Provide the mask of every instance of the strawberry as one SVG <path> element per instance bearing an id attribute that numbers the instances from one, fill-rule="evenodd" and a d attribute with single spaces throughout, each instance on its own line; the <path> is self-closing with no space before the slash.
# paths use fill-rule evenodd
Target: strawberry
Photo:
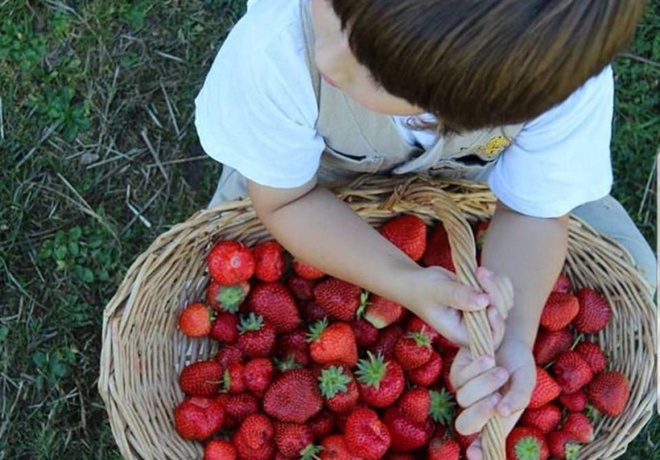
<path id="1" fill-rule="evenodd" d="M 221 240 L 214 245 L 208 255 L 206 261 L 210 276 L 218 283 L 224 285 L 235 285 L 250 279 L 254 273 L 255 267 L 255 261 L 251 250 L 245 245 L 237 241 L 229 240 Z"/>
<path id="2" fill-rule="evenodd" d="M 309 349 L 311 358 L 316 362 L 322 364 L 343 364 L 349 367 L 353 367 L 357 363 L 358 357 L 358 351 L 353 330 L 349 324 L 344 322 L 335 322 L 328 326 L 327 320 L 322 320 L 310 327 L 310 336 L 309 334 L 310 345 Z"/>
<path id="3" fill-rule="evenodd" d="M 275 436 L 275 442 L 279 452 L 288 458 L 302 458 L 300 457 L 313 458 L 308 454 L 318 452 L 318 448 L 313 447 L 313 431 L 306 425 L 294 423 L 274 422 Z"/>
<path id="4" fill-rule="evenodd" d="M 560 395 L 558 399 L 560 404 L 568 410 L 572 412 L 582 412 L 586 407 L 588 400 L 586 393 L 582 390 L 579 390 L 573 393 L 564 393 Z"/>
<path id="5" fill-rule="evenodd" d="M 426 364 L 431 357 L 433 351 L 431 345 L 431 338 L 425 332 L 410 332 L 399 337 L 395 345 L 394 356 L 403 370 L 411 370 Z"/>
<path id="6" fill-rule="evenodd" d="M 293 297 L 285 286 L 277 281 L 272 283 L 259 283 L 252 288 L 247 300 L 247 304 L 250 310 L 256 314 L 261 316 L 274 327 L 277 333 L 287 333 L 296 329 L 302 322 L 298 308 Z"/>
<path id="7" fill-rule="evenodd" d="M 430 266 L 439 266 L 455 273 L 456 271 L 452 258 L 451 249 L 447 232 L 443 224 L 439 222 L 432 231 L 429 237 L 426 249 L 421 260 L 422 265 L 429 267 Z"/>
<path id="8" fill-rule="evenodd" d="M 432 420 L 439 424 L 439 426 L 448 426 L 454 419 L 456 405 L 451 394 L 447 389 L 443 388 L 438 391 L 434 390 L 429 392 L 430 397 L 429 414 Z"/>
<path id="9" fill-rule="evenodd" d="M 282 422 L 304 423 L 319 412 L 323 405 L 323 400 L 316 384 L 312 371 L 304 369 L 289 370 L 276 378 L 267 391 L 264 397 L 264 411 L 270 416 Z"/>
<path id="10" fill-rule="evenodd" d="M 443 364 L 441 356 L 437 352 L 433 351 L 428 362 L 417 368 L 407 371 L 407 375 L 408 379 L 412 384 L 425 387 L 429 387 L 438 381 L 442 373 Z"/>
<path id="11" fill-rule="evenodd" d="M 227 312 L 216 313 L 216 316 L 211 325 L 211 329 L 208 335 L 215 340 L 228 344 L 232 344 L 237 342 L 239 334 L 238 329 L 239 318 L 236 314 Z"/>
<path id="12" fill-rule="evenodd" d="M 251 312 L 249 316 L 241 318 L 239 328 L 239 338 L 237 342 L 237 346 L 246 356 L 251 358 L 258 357 L 267 357 L 271 355 L 276 341 L 276 331 L 272 325 L 264 321 L 262 316 L 258 316 Z"/>
<path id="13" fill-rule="evenodd" d="M 415 215 L 405 214 L 401 214 L 390 219 L 380 227 L 380 234 L 415 261 L 419 261 L 422 257 L 426 249 L 426 234 L 427 230 L 426 225 L 422 219 Z"/>
<path id="14" fill-rule="evenodd" d="M 274 369 L 272 362 L 267 358 L 254 358 L 246 363 L 244 368 L 243 377 L 247 389 L 259 397 L 263 396 L 273 379 Z"/>
<path id="15" fill-rule="evenodd" d="M 352 328 L 354 333 L 357 346 L 361 348 L 366 348 L 373 344 L 377 339 L 379 334 L 378 329 L 364 319 L 360 319 L 351 322 L 350 324 Z"/>
<path id="16" fill-rule="evenodd" d="M 421 422 L 413 422 L 406 417 L 399 407 L 395 406 L 391 406 L 386 409 L 382 420 L 386 427 L 390 435 L 391 441 L 391 449 L 396 452 L 411 452 L 427 445 L 433 435 L 434 429 L 433 421 L 427 419 Z"/>
<path id="17" fill-rule="evenodd" d="M 247 296 L 250 290 L 250 285 L 248 281 L 241 282 L 235 285 L 223 285 L 211 279 L 208 284 L 206 292 L 207 301 L 212 308 L 218 312 L 229 312 L 234 313 L 238 312 L 240 306 Z"/>
<path id="18" fill-rule="evenodd" d="M 352 454 L 348 449 L 344 435 L 338 434 L 333 434 L 324 438 L 321 443 L 322 449 L 319 456 L 320 460 L 362 460 L 357 456 Z"/>
<path id="19" fill-rule="evenodd" d="M 586 390 L 589 400 L 597 410 L 606 415 L 611 416 L 617 416 L 622 413 L 628 401 L 630 394 L 630 385 L 626 376 L 620 372 L 614 371 L 605 371 L 596 375 L 588 386 Z"/>
<path id="20" fill-rule="evenodd" d="M 581 443 L 590 443 L 594 438 L 594 431 L 590 420 L 585 413 L 576 412 L 568 414 L 561 429 L 574 435 L 576 440 Z"/>
<path id="21" fill-rule="evenodd" d="M 221 386 L 223 370 L 221 365 L 215 361 L 199 361 L 184 367 L 180 374 L 178 379 L 181 390 L 189 396 L 210 397 L 217 395 L 220 390 Z"/>
<path id="22" fill-rule="evenodd" d="M 385 455 L 384 460 L 416 460 L 417 458 L 416 456 L 412 454 L 400 453 L 389 452 Z"/>
<path id="23" fill-rule="evenodd" d="M 302 367 L 307 367 L 311 360 L 308 339 L 309 332 L 306 328 L 301 327 L 290 333 L 282 335 L 277 339 L 277 356 L 282 362 L 291 359 Z"/>
<path id="24" fill-rule="evenodd" d="M 295 298 L 299 300 L 307 301 L 313 299 L 313 289 L 316 283 L 314 281 L 306 279 L 293 273 L 287 279 L 285 284 Z"/>
<path id="25" fill-rule="evenodd" d="M 537 409 L 526 409 L 521 416 L 520 421 L 523 425 L 534 427 L 546 434 L 556 429 L 562 417 L 561 409 L 555 405 L 551 404 L 547 404 Z"/>
<path id="26" fill-rule="evenodd" d="M 420 423 L 428 419 L 430 411 L 431 400 L 431 396 L 427 388 L 417 387 L 405 391 L 398 400 L 397 404 L 404 416 L 409 420 L 413 422 Z"/>
<path id="27" fill-rule="evenodd" d="M 211 310 L 205 305 L 201 303 L 192 303 L 185 307 L 180 314 L 178 320 L 178 326 L 182 333 L 190 337 L 197 338 L 207 336 L 211 330 Z"/>
<path id="28" fill-rule="evenodd" d="M 240 363 L 231 363 L 226 368 L 223 374 L 222 383 L 222 390 L 229 393 L 236 394 L 242 393 L 247 390 L 244 379 L 244 365 Z"/>
<path id="29" fill-rule="evenodd" d="M 577 297 L 570 293 L 555 292 L 551 292 L 546 301 L 541 314 L 540 324 L 551 331 L 557 331 L 566 327 L 575 318 L 578 313 L 579 305 Z"/>
<path id="30" fill-rule="evenodd" d="M 319 385 L 320 391 L 325 401 L 325 406 L 332 411 L 336 413 L 342 413 L 351 411 L 356 407 L 359 397 L 359 392 L 357 384 L 351 371 L 347 368 L 340 366 L 328 366 L 322 370 L 319 379 Z"/>
<path id="31" fill-rule="evenodd" d="M 208 442 L 204 447 L 204 453 L 203 460 L 236 460 L 237 454 L 233 445 L 227 441 L 219 439 L 215 439 Z"/>
<path id="32" fill-rule="evenodd" d="M 438 437 L 434 437 L 429 444 L 426 458 L 429 460 L 459 460 L 461 451 L 460 446 L 456 440 L 452 439 L 445 439 Z"/>
<path id="33" fill-rule="evenodd" d="M 373 407 L 381 408 L 391 406 L 404 391 L 405 381 L 403 371 L 397 362 L 393 360 L 387 360 L 381 355 L 374 355 L 370 352 L 367 352 L 368 358 L 359 360 L 356 372 L 360 393 L 365 403 Z"/>
<path id="34" fill-rule="evenodd" d="M 587 341 L 580 341 L 574 349 L 574 351 L 578 352 L 587 363 L 588 363 L 594 374 L 600 373 L 606 369 L 607 359 L 601 347 L 595 343 Z"/>
<path id="35" fill-rule="evenodd" d="M 257 397 L 249 393 L 233 394 L 224 393 L 219 395 L 216 399 L 223 407 L 225 415 L 224 428 L 229 429 L 235 429 L 250 415 L 259 412 L 260 405 Z"/>
<path id="36" fill-rule="evenodd" d="M 299 276 L 307 280 L 313 281 L 321 278 L 325 276 L 325 273 L 309 264 L 299 259 L 294 259 L 292 266 L 293 266 L 293 271 Z"/>
<path id="37" fill-rule="evenodd" d="M 224 420 L 224 409 L 218 402 L 213 399 L 198 397 L 192 397 L 181 402 L 174 410 L 174 425 L 177 432 L 183 439 L 202 441 L 212 436 L 214 433 L 222 428 Z"/>
<path id="38" fill-rule="evenodd" d="M 442 356 L 443 363 L 442 364 L 442 377 L 445 388 L 452 394 L 455 395 L 456 391 L 451 383 L 450 378 L 450 373 L 451 367 L 456 356 L 458 352 L 458 349 L 451 349 L 446 351 Z"/>
<path id="39" fill-rule="evenodd" d="M 269 460 L 275 455 L 274 430 L 273 423 L 263 414 L 256 413 L 248 416 L 234 433 L 232 438 L 232 442 L 236 449 L 240 459 L 261 460 Z"/>
<path id="40" fill-rule="evenodd" d="M 217 353 L 214 359 L 217 362 L 225 369 L 230 363 L 242 362 L 244 358 L 244 354 L 242 350 L 236 344 L 232 344 L 221 347 Z"/>
<path id="41" fill-rule="evenodd" d="M 568 350 L 560 353 L 555 360 L 552 370 L 556 380 L 562 388 L 563 392 L 568 393 L 572 393 L 578 390 L 591 381 L 593 377 L 593 373 L 588 364 L 578 352 Z"/>
<path id="42" fill-rule="evenodd" d="M 534 389 L 532 393 L 530 401 L 527 408 L 532 409 L 537 409 L 545 405 L 555 399 L 561 392 L 561 388 L 557 382 L 541 367 L 537 366 L 536 369 L 536 381 Z"/>
<path id="43" fill-rule="evenodd" d="M 314 435 L 314 440 L 319 441 L 328 436 L 334 431 L 335 423 L 335 416 L 329 411 L 323 408 L 323 410 L 307 422 L 307 424 L 311 429 Z"/>
<path id="44" fill-rule="evenodd" d="M 568 293 L 572 292 L 572 285 L 568 277 L 564 273 L 560 273 L 552 289 L 553 292 L 557 292 Z"/>
<path id="45" fill-rule="evenodd" d="M 562 430 L 549 433 L 546 438 L 550 454 L 551 454 L 553 458 L 572 460 L 577 460 L 577 456 L 579 451 L 579 447 L 573 434 Z"/>
<path id="46" fill-rule="evenodd" d="M 474 442 L 479 436 L 479 433 L 473 433 L 468 435 L 464 435 L 458 432 L 455 432 L 454 437 L 463 452 L 465 452 Z"/>
<path id="47" fill-rule="evenodd" d="M 508 435 L 506 441 L 506 452 L 507 460 L 546 460 L 549 456 L 548 446 L 545 440 L 544 435 L 541 431 L 535 428 L 529 427 L 516 426 Z"/>
<path id="48" fill-rule="evenodd" d="M 366 460 L 374 460 L 381 459 L 391 444 L 391 437 L 385 425 L 379 418 L 377 413 L 371 409 L 362 407 L 358 407 L 351 412 L 347 417 L 344 433 L 346 444 L 350 452 Z"/>
<path id="49" fill-rule="evenodd" d="M 302 310 L 302 315 L 306 323 L 314 323 L 323 319 L 328 318 L 328 314 L 324 307 L 317 302 L 313 300 L 304 303 Z"/>
<path id="50" fill-rule="evenodd" d="M 596 333 L 604 328 L 610 320 L 612 313 L 611 308 L 607 300 L 590 288 L 584 287 L 576 293 L 579 305 L 579 310 L 577 315 L 573 321 L 573 325 L 577 331 L 588 334 Z"/>
<path id="51" fill-rule="evenodd" d="M 443 353 L 443 354 L 450 350 L 456 352 L 458 351 L 459 347 L 458 345 L 440 334 L 434 339 L 434 346 L 438 352 Z"/>
<path id="52" fill-rule="evenodd" d="M 395 302 L 375 294 L 371 294 L 368 298 L 365 309 L 362 317 L 377 329 L 382 329 L 400 320 L 403 314 L 404 308 L 403 306 Z"/>
<path id="53" fill-rule="evenodd" d="M 430 326 L 423 320 L 419 317 L 413 314 L 407 321 L 405 325 L 405 332 L 422 332 L 426 334 L 430 337 L 431 341 L 437 340 L 440 335 L 437 331 Z"/>
<path id="54" fill-rule="evenodd" d="M 534 357 L 537 364 L 543 366 L 552 362 L 559 353 L 569 349 L 573 342 L 574 338 L 573 334 L 569 328 L 563 328 L 557 331 L 550 331 L 540 326 L 536 339 L 533 350 Z"/>
<path id="55" fill-rule="evenodd" d="M 252 250 L 255 261 L 255 266 L 254 275 L 258 280 L 266 282 L 275 282 L 281 278 L 285 270 L 285 262 L 284 251 L 281 245 L 276 240 L 268 240 L 255 245 Z"/>
<path id="56" fill-rule="evenodd" d="M 357 311 L 361 304 L 365 302 L 368 294 L 359 287 L 355 285 L 336 278 L 329 278 L 319 282 L 314 288 L 314 295 L 315 299 L 325 310 L 329 317 L 344 321 L 350 321 L 354 319 Z"/>
<path id="57" fill-rule="evenodd" d="M 394 348 L 399 338 L 403 333 L 403 329 L 397 324 L 393 324 L 381 330 L 377 339 L 370 347 L 369 345 L 368 350 L 375 354 L 382 354 L 384 358 L 392 358 L 394 355 Z"/>

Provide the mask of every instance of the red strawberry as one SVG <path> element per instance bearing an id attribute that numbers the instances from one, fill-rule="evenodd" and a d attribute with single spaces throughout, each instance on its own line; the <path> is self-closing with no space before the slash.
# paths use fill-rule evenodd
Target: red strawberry
<path id="1" fill-rule="evenodd" d="M 292 360 L 301 367 L 307 367 L 311 360 L 308 339 L 309 332 L 306 328 L 301 327 L 290 333 L 282 335 L 277 339 L 277 356 L 281 362 Z"/>
<path id="2" fill-rule="evenodd" d="M 438 352 L 443 353 L 450 351 L 458 352 L 459 346 L 455 343 L 440 334 L 434 339 L 434 346 Z"/>
<path id="3" fill-rule="evenodd" d="M 447 389 L 443 388 L 438 391 L 429 391 L 430 399 L 429 413 L 432 420 L 439 424 L 438 426 L 448 426 L 454 419 L 456 405 L 451 394 Z"/>
<path id="4" fill-rule="evenodd" d="M 328 366 L 322 370 L 319 379 L 319 385 L 320 391 L 325 400 L 325 404 L 327 408 L 336 413 L 342 413 L 351 411 L 356 407 L 359 397 L 359 392 L 357 384 L 351 371 L 347 368 L 340 366 Z"/>
<path id="5" fill-rule="evenodd" d="M 397 324 L 393 324 L 381 330 L 377 339 L 368 349 L 370 351 L 375 354 L 382 354 L 384 358 L 392 358 L 394 355 L 394 350 L 396 343 L 401 335 L 403 334 L 403 329 Z"/>
<path id="6" fill-rule="evenodd" d="M 401 336 L 395 345 L 394 356 L 403 370 L 408 370 L 414 369 L 427 363 L 433 352 L 431 345 L 431 338 L 425 332 L 410 332 Z"/>
<path id="7" fill-rule="evenodd" d="M 314 323 L 323 319 L 328 318 L 328 314 L 324 307 L 317 302 L 313 300 L 305 303 L 302 309 L 302 315 L 306 323 Z"/>
<path id="8" fill-rule="evenodd" d="M 417 387 L 406 391 L 402 394 L 397 403 L 403 415 L 409 420 L 413 422 L 420 423 L 426 421 L 429 417 L 431 401 L 431 396 L 427 388 Z"/>
<path id="9" fill-rule="evenodd" d="M 322 449 L 319 456 L 320 460 L 362 460 L 361 458 L 351 453 L 347 447 L 344 435 L 338 434 L 333 434 L 324 438 L 321 444 Z"/>
<path id="10" fill-rule="evenodd" d="M 211 310 L 205 305 L 201 303 L 192 303 L 183 309 L 178 319 L 178 326 L 182 333 L 188 336 L 197 338 L 207 336 L 211 330 Z"/>
<path id="11" fill-rule="evenodd" d="M 605 371 L 596 375 L 588 386 L 586 392 L 590 401 L 597 410 L 606 415 L 611 416 L 617 416 L 622 413 L 628 401 L 630 393 L 630 385 L 626 376 L 620 372 L 614 371 Z"/>
<path id="12" fill-rule="evenodd" d="M 607 359 L 601 347 L 595 343 L 587 341 L 582 341 L 573 349 L 580 354 L 584 360 L 588 363 L 594 374 L 600 373 L 606 369 Z"/>
<path id="13" fill-rule="evenodd" d="M 255 268 L 254 275 L 258 280 L 266 282 L 275 282 L 281 278 L 285 269 L 285 262 L 284 251 L 281 245 L 276 240 L 269 240 L 258 244 L 253 247 L 252 251 L 255 261 Z"/>
<path id="14" fill-rule="evenodd" d="M 346 420 L 345 433 L 344 433 L 346 444 L 350 452 L 366 460 L 374 460 L 381 459 L 391 444 L 391 437 L 385 425 L 379 418 L 376 412 L 368 408 L 358 407 L 349 414 Z"/>
<path id="15" fill-rule="evenodd" d="M 410 383 L 420 386 L 429 387 L 438 381 L 442 373 L 443 364 L 441 356 L 437 352 L 433 351 L 428 362 L 417 368 L 407 371 L 407 376 Z"/>
<path id="16" fill-rule="evenodd" d="M 252 312 L 261 316 L 274 327 L 277 333 L 287 333 L 292 331 L 302 324 L 298 308 L 293 297 L 285 286 L 277 281 L 272 283 L 260 283 L 253 287 L 248 297 L 247 302 L 248 306 Z"/>
<path id="17" fill-rule="evenodd" d="M 456 271 L 453 261 L 451 251 L 448 235 L 444 226 L 440 221 L 430 234 L 425 252 L 420 262 L 425 266 L 439 266 L 455 273 Z"/>
<path id="18" fill-rule="evenodd" d="M 264 411 L 270 416 L 280 421 L 298 423 L 304 423 L 319 412 L 323 405 L 323 400 L 314 378 L 312 371 L 304 369 L 289 370 L 276 378 L 267 391 L 264 398 Z"/>
<path id="19" fill-rule="evenodd" d="M 312 281 L 317 280 L 325 276 L 325 273 L 309 264 L 304 262 L 298 258 L 293 261 L 293 269 L 296 274 L 304 279 Z"/>
<path id="20" fill-rule="evenodd" d="M 452 394 L 455 395 L 456 391 L 451 383 L 450 378 L 450 373 L 451 367 L 456 356 L 458 352 L 458 349 L 451 349 L 447 351 L 442 355 L 443 364 L 442 362 L 442 377 L 445 388 Z"/>
<path id="21" fill-rule="evenodd" d="M 294 297 L 299 300 L 307 301 L 313 299 L 313 289 L 316 283 L 314 281 L 306 279 L 295 274 L 291 274 L 286 281 L 286 285 Z"/>
<path id="22" fill-rule="evenodd" d="M 224 393 L 219 395 L 216 399 L 223 407 L 225 415 L 224 428 L 229 429 L 236 429 L 249 415 L 259 412 L 260 404 L 256 396 L 249 393 L 231 394 Z"/>
<path id="23" fill-rule="evenodd" d="M 393 404 L 403 392 L 405 384 L 405 380 L 403 371 L 397 362 L 393 360 L 387 360 L 381 355 L 374 355 L 368 351 L 368 358 L 360 360 L 357 365 L 358 368 L 356 372 L 360 393 L 364 401 L 370 406 L 380 408 L 387 407 Z"/>
<path id="24" fill-rule="evenodd" d="M 506 440 L 506 450 L 507 460 L 546 460 L 549 456 L 548 446 L 545 440 L 544 435 L 540 430 L 530 427 L 517 426 L 511 431 Z"/>
<path id="25" fill-rule="evenodd" d="M 373 344 L 377 340 L 379 332 L 376 328 L 364 319 L 360 319 L 351 322 L 350 324 L 352 328 L 354 333 L 357 346 L 361 348 L 365 348 Z"/>
<path id="26" fill-rule="evenodd" d="M 479 433 L 473 433 L 469 435 L 464 435 L 460 433 L 455 432 L 454 438 L 457 442 L 464 453 L 474 441 L 479 437 Z"/>
<path id="27" fill-rule="evenodd" d="M 557 331 L 566 327 L 578 314 L 579 306 L 577 297 L 570 293 L 555 292 L 551 292 L 543 308 L 540 320 L 540 324 L 551 331 Z"/>
<path id="28" fill-rule="evenodd" d="M 384 460 L 416 460 L 417 458 L 416 456 L 412 454 L 388 452 L 384 458 Z"/>
<path id="29" fill-rule="evenodd" d="M 211 276 L 218 283 L 224 285 L 235 285 L 250 279 L 254 273 L 255 267 L 255 261 L 251 250 L 246 246 L 238 241 L 228 240 L 221 240 L 213 246 L 206 260 L 208 269 Z"/>
<path id="30" fill-rule="evenodd" d="M 551 291 L 557 292 L 570 293 L 572 290 L 572 285 L 569 279 L 565 274 L 561 273 L 558 277 Z"/>
<path id="31" fill-rule="evenodd" d="M 379 233 L 415 261 L 419 261 L 422 257 L 426 249 L 426 234 L 427 230 L 426 225 L 422 219 L 415 215 L 407 214 L 401 214 L 390 219 L 381 226 Z"/>
<path id="32" fill-rule="evenodd" d="M 577 456 L 579 451 L 579 444 L 577 443 L 574 434 L 561 430 L 549 433 L 546 438 L 550 454 L 554 457 L 552 458 L 572 460 L 577 460 Z"/>
<path id="33" fill-rule="evenodd" d="M 576 412 L 568 414 L 563 425 L 562 430 L 573 434 L 578 442 L 583 443 L 588 443 L 592 441 L 594 437 L 594 431 L 590 419 L 583 413 Z"/>
<path id="34" fill-rule="evenodd" d="M 391 449 L 396 452 L 411 452 L 415 450 L 420 449 L 428 444 L 434 432 L 434 426 L 431 420 L 427 419 L 421 422 L 414 422 L 408 419 L 403 413 L 399 407 L 393 406 L 387 408 L 383 416 L 383 421 L 390 435 L 391 441 Z"/>
<path id="35" fill-rule="evenodd" d="M 430 337 L 431 341 L 435 341 L 440 335 L 437 331 L 430 326 L 423 320 L 416 315 L 412 315 L 407 321 L 405 327 L 405 332 L 422 332 L 426 334 Z"/>
<path id="36" fill-rule="evenodd" d="M 221 365 L 215 361 L 199 361 L 184 367 L 179 376 L 179 385 L 182 391 L 190 396 L 209 397 L 217 395 L 220 390 L 221 386 L 223 371 Z"/>
<path id="37" fill-rule="evenodd" d="M 459 460 L 461 451 L 460 446 L 456 440 L 452 439 L 443 439 L 439 437 L 434 437 L 429 443 L 427 455 L 427 460 Z"/>
<path id="38" fill-rule="evenodd" d="M 573 321 L 573 325 L 577 331 L 589 334 L 595 333 L 601 330 L 606 326 L 610 319 L 612 314 L 611 308 L 607 300 L 590 288 L 584 287 L 576 293 L 579 304 L 579 310 L 577 315 Z"/>
<path id="39" fill-rule="evenodd" d="M 203 460 L 236 460 L 237 456 L 236 450 L 230 442 L 224 440 L 216 439 L 208 442 L 205 446 Z"/>
<path id="40" fill-rule="evenodd" d="M 563 392 L 568 393 L 572 393 L 578 390 L 590 382 L 593 377 L 593 373 L 588 364 L 578 352 L 568 350 L 560 353 L 555 360 L 552 370 L 556 380 L 562 388 Z"/>
<path id="41" fill-rule="evenodd" d="M 334 278 L 328 278 L 318 283 L 314 288 L 314 293 L 315 299 L 325 310 L 329 317 L 344 321 L 349 321 L 353 320 L 360 305 L 364 303 L 367 297 L 360 287 L 342 280 Z"/>
<path id="42" fill-rule="evenodd" d="M 307 424 L 311 429 L 314 435 L 315 440 L 319 441 L 330 435 L 333 431 L 335 426 L 335 418 L 333 414 L 329 411 L 324 409 L 314 417 L 307 422 Z"/>
<path id="43" fill-rule="evenodd" d="M 256 413 L 248 416 L 234 433 L 232 442 L 236 449 L 240 459 L 261 460 L 269 460 L 275 455 L 274 432 L 274 428 L 270 420 L 263 414 Z"/>
<path id="44" fill-rule="evenodd" d="M 308 455 L 319 451 L 313 445 L 313 434 L 311 429 L 307 425 L 292 423 L 274 422 L 275 434 L 275 442 L 280 453 L 289 458 L 300 458 L 304 452 Z M 305 458 L 313 458 L 309 456 Z"/>
<path id="45" fill-rule="evenodd" d="M 311 358 L 316 362 L 322 364 L 343 364 L 349 367 L 353 367 L 357 363 L 358 357 L 358 351 L 353 330 L 348 323 L 340 322 L 333 323 L 328 326 L 327 320 L 322 320 L 310 327 L 310 345 L 309 349 Z"/>
<path id="46" fill-rule="evenodd" d="M 586 407 L 588 400 L 586 393 L 582 390 L 579 390 L 573 393 L 564 393 L 560 395 L 558 399 L 560 404 L 568 410 L 572 412 L 582 412 Z"/>
<path id="47" fill-rule="evenodd" d="M 238 329 L 239 318 L 236 314 L 227 312 L 217 313 L 215 320 L 212 323 L 209 335 L 212 339 L 228 344 L 234 344 L 238 339 L 239 334 Z"/>
<path id="48" fill-rule="evenodd" d="M 240 363 L 231 363 L 226 368 L 223 374 L 222 387 L 222 391 L 235 394 L 243 393 L 246 389 L 244 378 L 244 366 Z"/>
<path id="49" fill-rule="evenodd" d="M 550 331 L 542 327 L 539 329 L 533 350 L 534 357 L 537 364 L 542 366 L 552 362 L 559 353 L 569 349 L 573 343 L 574 337 L 570 329 L 564 328 L 557 331 Z"/>
<path id="50" fill-rule="evenodd" d="M 561 409 L 555 405 L 551 404 L 548 404 L 537 409 L 526 409 L 521 416 L 520 421 L 523 425 L 534 427 L 546 434 L 556 429 L 562 417 Z"/>
<path id="51" fill-rule="evenodd" d="M 242 317 L 239 326 L 239 338 L 237 342 L 237 346 L 246 356 L 251 358 L 258 357 L 267 357 L 271 355 L 274 348 L 276 337 L 276 332 L 273 326 L 263 320 L 263 317 L 251 313 L 246 317 Z"/>
<path id="52" fill-rule="evenodd" d="M 240 348 L 236 344 L 232 344 L 221 347 L 214 359 L 217 362 L 225 369 L 230 363 L 242 362 L 244 358 L 244 354 Z"/>
<path id="53" fill-rule="evenodd" d="M 561 388 L 557 382 L 541 367 L 537 366 L 536 369 L 536 382 L 535 387 L 532 393 L 530 401 L 527 408 L 532 409 L 538 409 L 558 397 L 561 392 Z"/>
<path id="54" fill-rule="evenodd" d="M 248 280 L 235 285 L 223 285 L 211 279 L 208 284 L 206 294 L 209 305 L 215 310 L 219 312 L 229 312 L 234 313 L 238 312 L 240 306 L 247 296 L 250 290 L 250 285 Z"/>
<path id="55" fill-rule="evenodd" d="M 202 441 L 212 436 L 214 433 L 222 428 L 224 419 L 224 410 L 218 402 L 212 399 L 197 397 L 192 397 L 181 402 L 174 410 L 174 424 L 177 432 L 183 439 Z"/>
<path id="56" fill-rule="evenodd" d="M 376 328 L 378 329 L 382 329 L 400 320 L 403 314 L 404 307 L 395 302 L 372 293 L 368 298 L 364 312 L 363 318 Z"/>
<path id="57" fill-rule="evenodd" d="M 272 362 L 267 358 L 254 358 L 245 364 L 243 375 L 246 387 L 257 396 L 263 396 L 273 379 L 274 369 Z"/>

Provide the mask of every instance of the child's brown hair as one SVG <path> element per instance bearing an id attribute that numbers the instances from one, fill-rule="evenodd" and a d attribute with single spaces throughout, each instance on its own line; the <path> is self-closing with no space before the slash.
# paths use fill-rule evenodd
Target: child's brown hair
<path id="1" fill-rule="evenodd" d="M 597 74 L 629 43 L 646 4 L 644 0 L 330 0 L 349 36 L 350 46 L 358 61 L 370 70 L 375 80 L 387 91 L 435 114 L 446 129 L 454 131 L 471 130 L 529 121 L 565 99 L 589 78 Z"/>

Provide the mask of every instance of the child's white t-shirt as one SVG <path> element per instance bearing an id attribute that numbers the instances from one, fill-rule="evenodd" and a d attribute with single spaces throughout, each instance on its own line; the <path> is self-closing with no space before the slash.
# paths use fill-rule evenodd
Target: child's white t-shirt
<path id="1" fill-rule="evenodd" d="M 319 167 L 324 141 L 315 128 L 318 115 L 318 107 L 306 62 L 306 53 L 298 0 L 269 0 L 256 2 L 232 30 L 219 51 L 196 100 L 195 124 L 202 147 L 212 158 L 237 170 L 250 180 L 269 187 L 290 188 L 304 184 L 312 178 Z M 566 214 L 578 205 L 601 198 L 609 193 L 612 183 L 610 148 L 614 90 L 612 69 L 608 66 L 600 75 L 593 77 L 561 104 L 526 124 L 513 143 L 500 156 L 489 177 L 489 185 L 495 195 L 508 206 L 523 214 L 539 217 L 554 217 Z M 405 140 L 431 147 L 433 134 L 408 130 L 403 122 L 397 124 Z"/>

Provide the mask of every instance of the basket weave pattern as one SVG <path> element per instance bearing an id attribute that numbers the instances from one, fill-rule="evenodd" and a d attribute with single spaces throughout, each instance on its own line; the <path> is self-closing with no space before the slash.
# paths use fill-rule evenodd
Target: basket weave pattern
<path id="1" fill-rule="evenodd" d="M 188 302 L 203 299 L 208 276 L 205 270 L 205 259 L 213 243 L 220 239 L 238 239 L 249 245 L 270 237 L 247 201 L 226 203 L 210 210 L 203 210 L 160 236 L 133 263 L 115 295 L 105 309 L 99 390 L 105 403 L 116 442 L 124 458 L 165 459 L 202 458 L 200 445 L 181 439 L 173 429 L 173 409 L 184 397 L 177 383 L 178 373 L 186 363 L 213 357 L 218 345 L 210 340 L 189 339 L 177 330 L 178 313 Z M 618 458 L 651 417 L 655 400 L 655 312 L 647 283 L 634 268 L 629 253 L 612 240 L 600 235 L 578 219 L 571 218 L 569 229 L 569 251 L 564 270 L 575 287 L 590 286 L 608 298 L 613 310 L 612 319 L 606 329 L 593 337 L 603 348 L 608 357 L 609 367 L 627 374 L 631 384 L 631 397 L 624 412 L 618 419 L 604 418 L 595 426 L 596 440 L 581 450 L 580 459 Z M 468 223 L 491 218 L 495 205 L 495 197 L 483 186 L 457 181 L 448 182 L 421 176 L 402 177 L 362 177 L 351 183 L 334 189 L 337 196 L 346 202 L 368 223 L 376 228 L 398 213 L 416 214 L 429 224 L 441 220 L 447 228 L 459 277 L 462 281 L 476 286 L 474 243 Z M 492 342 L 484 315 L 471 315 L 468 319 L 472 351 L 477 354 L 492 353 Z M 488 436 L 495 445 L 483 444 L 489 459 L 502 459 L 502 428 L 496 421 L 488 426 Z"/>

